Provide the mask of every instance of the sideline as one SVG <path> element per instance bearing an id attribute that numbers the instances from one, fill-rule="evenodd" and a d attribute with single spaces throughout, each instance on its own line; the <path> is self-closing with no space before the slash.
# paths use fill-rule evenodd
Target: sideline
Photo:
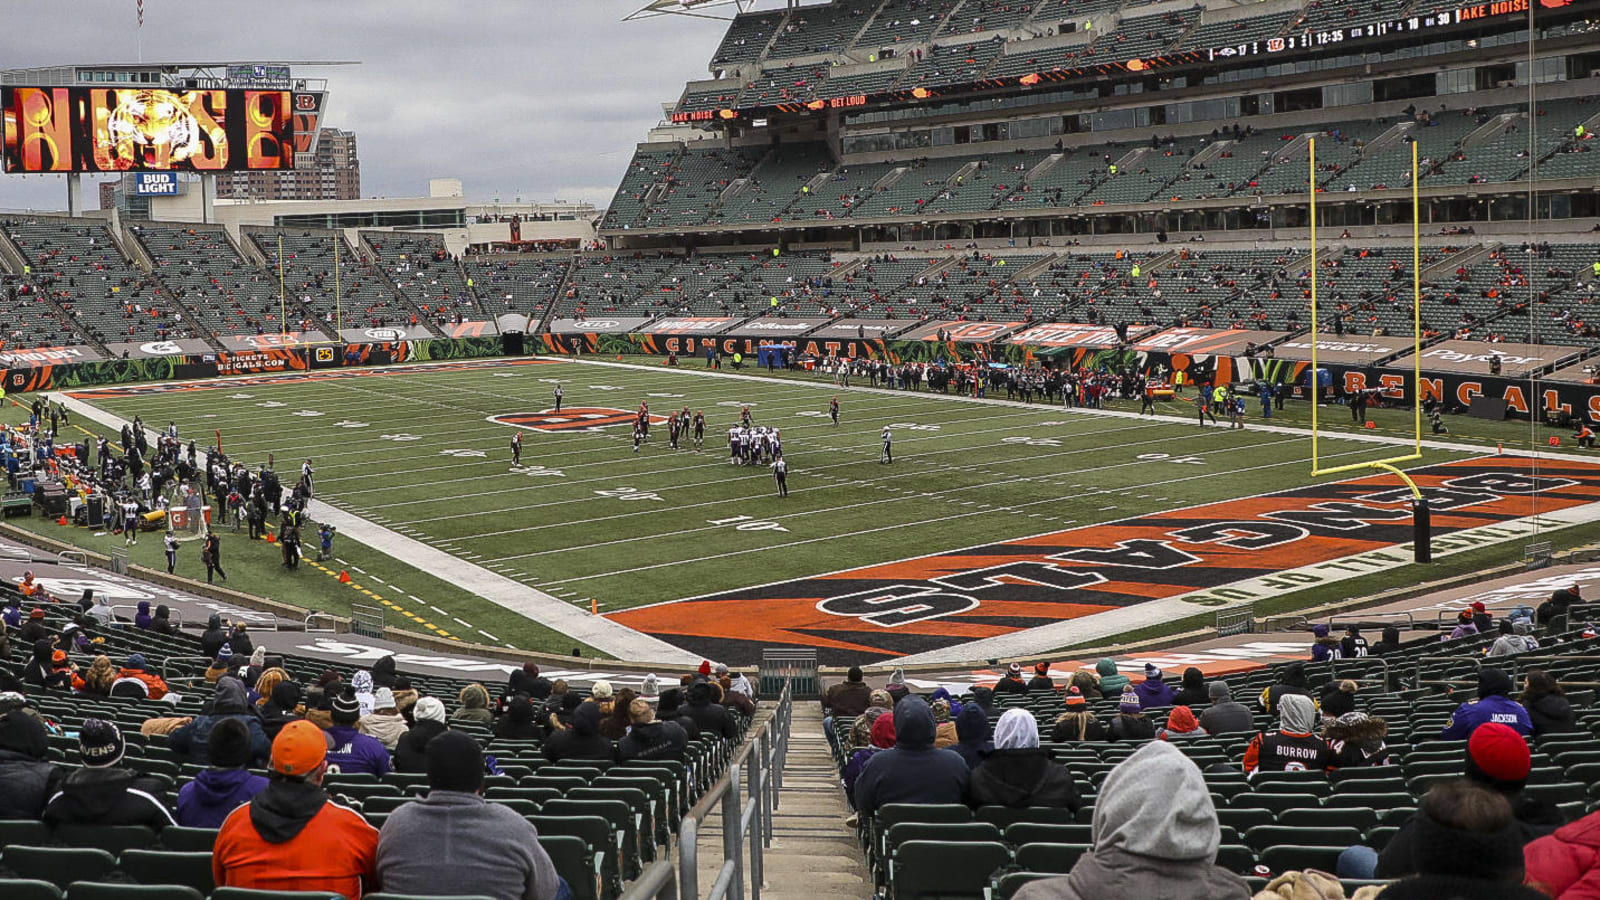
<path id="1" fill-rule="evenodd" d="M 696 664 L 701 658 L 661 639 L 646 635 L 603 616 L 593 616 L 560 599 L 350 513 L 345 512 L 314 498 L 306 510 L 315 521 L 332 524 L 343 534 L 405 564 L 454 583 L 489 602 L 565 634 L 600 651 L 624 660 L 648 660 L 676 664 Z M 64 392 L 55 392 L 56 398 L 76 414 L 117 431 L 129 422 Z"/>

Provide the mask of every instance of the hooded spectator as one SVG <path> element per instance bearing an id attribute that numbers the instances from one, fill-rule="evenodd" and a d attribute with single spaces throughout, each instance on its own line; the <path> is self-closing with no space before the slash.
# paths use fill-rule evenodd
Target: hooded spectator
<path id="1" fill-rule="evenodd" d="M 1097 663 L 1095 668 L 1099 676 L 1099 689 L 1103 697 L 1110 697 L 1120 695 L 1125 687 L 1132 683 L 1128 677 L 1120 673 L 1114 660 L 1110 658 L 1102 658 Z"/>
<path id="2" fill-rule="evenodd" d="M 309 722 L 295 722 L 285 726 L 273 743 L 269 784 L 245 806 L 231 812 L 219 830 L 212 853 L 213 881 L 219 886 L 285 891 L 290 890 L 339 894 L 354 900 L 376 885 L 375 861 L 378 833 L 359 813 L 330 800 L 321 783 L 333 760 L 327 734 Z M 353 724 L 359 716 L 359 705 L 352 693 L 335 698 L 336 716 L 349 725 L 336 726 L 355 738 L 372 740 L 356 733 Z"/>
<path id="3" fill-rule="evenodd" d="M 360 732 L 357 727 L 361 717 L 360 702 L 353 686 L 346 685 L 330 702 L 331 727 L 326 730 L 333 744 L 326 754 L 327 764 L 341 774 L 365 773 L 380 777 L 392 770 L 389 752 L 380 740 Z"/>
<path id="4" fill-rule="evenodd" d="M 641 697 L 629 702 L 628 711 L 632 726 L 620 742 L 617 749 L 619 760 L 642 759 L 666 759 L 684 761 L 688 737 L 675 721 L 656 721 L 654 707 Z"/>
<path id="5" fill-rule="evenodd" d="M 1088 703 L 1076 684 L 1067 689 L 1064 698 L 1064 712 L 1058 716 L 1053 724 L 1050 738 L 1053 743 L 1099 743 L 1109 739 L 1105 725 L 1089 710 Z"/>
<path id="6" fill-rule="evenodd" d="M 1146 663 L 1144 681 L 1133 687 L 1143 709 L 1172 706 L 1176 692 L 1170 685 L 1164 683 L 1162 670 L 1153 664 Z"/>
<path id="7" fill-rule="evenodd" d="M 1118 713 L 1107 726 L 1107 738 L 1113 741 L 1140 741 L 1153 739 L 1155 735 L 1153 723 L 1143 715 L 1139 698 L 1135 691 L 1134 686 L 1130 683 L 1124 687 L 1119 700 Z"/>
<path id="8" fill-rule="evenodd" d="M 1378 896 L 1380 900 L 1535 900 L 1546 896 L 1524 885 L 1525 863 L 1523 841 L 1511 808 L 1503 796 L 1464 780 L 1437 783 L 1425 794 L 1413 819 L 1412 859 L 1415 875 L 1386 886 Z"/>
<path id="9" fill-rule="evenodd" d="M 1575 582 L 1570 587 L 1555 590 L 1548 600 L 1540 604 L 1535 615 L 1537 625 L 1551 634 L 1566 630 L 1568 615 L 1571 605 L 1582 602 L 1579 585 Z"/>
<path id="10" fill-rule="evenodd" d="M 236 678 L 226 677 L 219 680 L 208 711 L 172 733 L 168 739 L 168 748 L 186 761 L 199 765 L 209 765 L 209 734 L 221 720 L 232 719 L 239 721 L 247 730 L 252 753 L 248 765 L 264 766 L 270 757 L 271 741 L 259 719 L 249 704 L 244 685 Z"/>
<path id="11" fill-rule="evenodd" d="M 429 791 L 420 801 L 406 804 L 389 815 L 379 836 L 376 857 L 377 873 L 385 891 L 422 896 L 445 896 L 461 893 L 466 885 L 474 893 L 503 900 L 552 900 L 559 895 L 570 896 L 570 888 L 560 878 L 533 825 L 515 810 L 482 799 L 485 765 L 484 753 L 475 741 L 460 732 L 448 732 L 428 742 L 425 762 Z"/>
<path id="12" fill-rule="evenodd" d="M 291 680 L 281 681 L 272 688 L 271 694 L 259 709 L 262 726 L 270 738 L 275 738 L 285 725 L 292 721 L 301 719 L 300 707 L 304 691 L 300 684 Z"/>
<path id="13" fill-rule="evenodd" d="M 147 630 L 151 628 L 153 621 L 151 614 L 151 605 L 149 600 L 141 600 L 136 605 L 136 613 L 134 617 L 134 627 L 141 630 Z"/>
<path id="14" fill-rule="evenodd" d="M 1033 669 L 1034 675 L 1027 683 L 1027 691 L 1053 691 L 1055 687 L 1054 681 L 1049 675 L 1049 662 L 1040 662 L 1035 664 Z"/>
<path id="15" fill-rule="evenodd" d="M 897 703 L 893 714 L 895 746 L 874 756 L 868 761 L 855 785 L 857 809 L 866 814 L 873 814 L 880 806 L 891 803 L 959 803 L 963 801 L 969 775 L 967 763 L 956 752 L 933 747 L 935 728 L 931 708 L 919 697 L 907 697 Z"/>
<path id="16" fill-rule="evenodd" d="M 1398 651 L 1400 644 L 1400 632 L 1397 626 L 1385 626 L 1382 631 L 1381 640 L 1370 648 L 1370 654 L 1374 656 L 1385 656 Z"/>
<path id="17" fill-rule="evenodd" d="M 677 687 L 662 691 L 658 700 L 656 716 L 659 721 L 669 721 L 677 723 L 684 731 L 689 740 L 695 740 L 700 733 L 698 724 L 683 712 L 683 691 Z"/>
<path id="18" fill-rule="evenodd" d="M 1157 734 L 1158 739 L 1166 741 L 1183 740 L 1207 736 L 1207 734 L 1189 707 L 1178 704 L 1169 711 L 1166 725 Z"/>
<path id="19" fill-rule="evenodd" d="M 470 724 L 488 725 L 494 722 L 494 715 L 489 709 L 489 695 L 487 689 L 481 684 L 474 683 L 463 686 L 458 695 L 458 708 L 452 716 L 452 720 Z"/>
<path id="20" fill-rule="evenodd" d="M 39 819 L 48 801 L 56 792 L 64 774 L 49 758 L 48 731 L 40 720 L 22 709 L 10 709 L 0 719 L 0 783 L 6 787 L 0 791 L 0 819 Z"/>
<path id="21" fill-rule="evenodd" d="M 572 728 L 553 733 L 544 742 L 542 751 L 547 761 L 556 762 L 568 759 L 584 759 L 615 760 L 616 754 L 612 742 L 600 735 L 599 728 L 603 715 L 598 704 L 590 701 L 581 703 L 572 715 Z"/>
<path id="22" fill-rule="evenodd" d="M 1494 658 L 1532 651 L 1539 648 L 1538 642 L 1532 635 L 1532 626 L 1529 621 L 1521 619 L 1502 619 L 1496 623 L 1499 636 L 1486 654 L 1490 658 Z"/>
<path id="23" fill-rule="evenodd" d="M 1540 669 L 1529 669 L 1525 675 L 1525 688 L 1519 700 L 1528 713 L 1535 737 L 1558 733 L 1567 733 L 1579 731 L 1575 721 L 1575 713 L 1560 684 L 1547 671 Z"/>
<path id="24" fill-rule="evenodd" d="M 1478 699 L 1460 704 L 1445 725 L 1440 735 L 1440 740 L 1460 740 L 1469 738 L 1474 730 L 1485 723 L 1494 722 L 1508 725 L 1524 736 L 1533 735 L 1533 726 L 1527 710 L 1509 696 L 1513 688 L 1513 681 L 1503 670 L 1495 668 L 1482 668 L 1478 677 Z"/>
<path id="25" fill-rule="evenodd" d="M 1011 808 L 1024 808 L 1032 806 L 1064 808 L 1075 812 L 1081 803 L 1071 772 L 1053 761 L 1047 752 L 1040 748 L 1037 723 L 1032 713 L 1024 709 L 1012 709 L 1003 714 L 996 726 L 994 740 L 995 748 L 971 774 L 968 789 L 968 801 L 971 806 L 996 805 Z"/>
<path id="26" fill-rule="evenodd" d="M 372 713 L 364 716 L 359 720 L 358 729 L 361 733 L 378 739 L 388 751 L 393 751 L 399 740 L 407 732 L 407 723 L 398 710 L 392 688 L 377 688 L 374 694 L 374 707 Z"/>
<path id="27" fill-rule="evenodd" d="M 126 745 L 120 730 L 110 722 L 90 717 L 79 728 L 79 748 L 83 766 L 65 775 L 44 809 L 42 820 L 53 827 L 67 824 L 104 826 L 143 825 L 159 830 L 175 823 L 162 801 L 165 788 L 161 781 L 142 777 L 122 766 Z"/>
<path id="28" fill-rule="evenodd" d="M 495 724 L 494 731 L 495 737 L 502 740 L 538 740 L 543 734 L 543 730 L 536 720 L 532 700 L 524 696 L 514 695 L 507 704 L 506 711 Z"/>
<path id="29" fill-rule="evenodd" d="M 234 655 L 249 658 L 255 650 L 252 640 L 247 633 L 247 627 L 243 622 L 234 623 L 233 629 L 228 638 L 228 643 Z"/>
<path id="30" fill-rule="evenodd" d="M 1389 765 L 1392 761 L 1385 740 L 1388 729 L 1386 721 L 1380 717 L 1374 717 L 1360 711 L 1349 711 L 1338 716 L 1333 722 L 1325 724 L 1322 734 L 1323 739 L 1334 756 L 1334 766 L 1340 769 L 1370 766 Z"/>
<path id="31" fill-rule="evenodd" d="M 1329 627 L 1325 624 L 1318 624 L 1313 626 L 1312 632 L 1314 639 L 1311 652 L 1311 662 L 1324 662 L 1329 660 L 1342 658 L 1342 647 L 1339 639 L 1331 636 Z"/>
<path id="32" fill-rule="evenodd" d="M 693 684 L 689 689 L 687 716 L 695 721 L 701 732 L 720 736 L 729 740 L 737 739 L 739 732 L 739 726 L 725 707 L 713 702 L 714 690 L 711 684 L 704 682 Z"/>
<path id="33" fill-rule="evenodd" d="M 1189 706 L 1202 705 L 1208 702 L 1209 698 L 1203 674 L 1198 668 L 1191 666 L 1185 669 L 1182 676 L 1181 686 L 1173 698 L 1173 704 Z"/>
<path id="34" fill-rule="evenodd" d="M 117 671 L 107 656 L 99 655 L 94 658 L 89 668 L 85 670 L 80 677 L 74 676 L 72 683 L 73 689 L 83 694 L 105 697 L 109 697 L 114 683 L 117 677 Z"/>
<path id="35" fill-rule="evenodd" d="M 419 773 L 427 771 L 427 759 L 426 748 L 433 739 L 449 730 L 444 705 L 438 698 L 424 696 L 413 705 L 414 725 L 398 739 L 394 754 L 394 767 L 397 772 Z"/>
<path id="36" fill-rule="evenodd" d="M 171 622 L 169 608 L 165 605 L 157 605 L 149 627 L 150 630 L 156 633 L 169 636 L 177 633 L 177 629 Z"/>
<path id="37" fill-rule="evenodd" d="M 1288 694 L 1294 694 L 1310 697 L 1303 663 L 1298 661 L 1287 664 L 1279 674 L 1278 682 L 1263 690 L 1260 700 L 1264 711 L 1270 713 L 1276 711 L 1281 697 Z"/>
<path id="38" fill-rule="evenodd" d="M 207 626 L 200 638 L 200 655 L 208 660 L 217 658 L 223 646 L 227 641 L 227 634 L 223 629 L 220 615 L 213 613 L 208 619 Z"/>
<path id="39" fill-rule="evenodd" d="M 551 693 L 552 686 L 549 680 L 540 675 L 540 667 L 532 662 L 525 662 L 521 669 L 513 671 L 508 677 L 505 695 L 506 700 L 517 694 L 522 694 L 532 700 L 539 701 L 547 699 Z"/>
<path id="40" fill-rule="evenodd" d="M 65 652 L 56 650 L 50 638 L 46 637 L 34 641 L 32 656 L 24 668 L 22 680 L 25 684 L 46 689 L 71 689 L 72 674 L 71 670 L 57 671 L 55 656 L 59 652 L 63 662 L 67 659 Z"/>
<path id="41" fill-rule="evenodd" d="M 864 682 L 862 670 L 858 667 L 852 666 L 847 672 L 845 681 L 828 686 L 822 697 L 821 704 L 825 718 L 859 716 L 869 705 L 871 690 Z"/>
<path id="42" fill-rule="evenodd" d="M 994 704 L 994 696 L 991 688 L 979 685 L 971 688 L 969 694 L 969 702 L 977 705 L 984 710 L 985 714 L 993 718 L 998 716 Z M 872 705 L 876 706 L 881 705 L 878 701 L 878 692 L 874 692 L 874 700 Z M 892 705 L 885 707 L 892 709 Z"/>
<path id="43" fill-rule="evenodd" d="M 397 669 L 395 657 L 391 654 L 378 659 L 373 665 L 371 671 L 372 683 L 375 689 L 386 687 L 392 689 L 396 687 Z"/>
<path id="44" fill-rule="evenodd" d="M 1254 718 L 1247 707 L 1232 699 L 1230 686 L 1224 680 L 1217 680 L 1209 683 L 1207 691 L 1212 706 L 1202 713 L 1199 720 L 1202 728 L 1212 735 L 1234 732 L 1247 732 L 1255 730 Z"/>
<path id="45" fill-rule="evenodd" d="M 1280 730 L 1270 734 L 1257 734 L 1246 749 L 1243 760 L 1244 773 L 1251 778 L 1259 772 L 1275 772 L 1289 770 L 1324 772 L 1334 765 L 1334 756 L 1323 739 L 1314 732 L 1317 711 L 1310 697 L 1297 694 L 1286 694 L 1279 701 Z"/>
<path id="46" fill-rule="evenodd" d="M 1198 767 L 1169 743 L 1151 741 L 1118 765 L 1107 777 L 1098 794 L 1092 821 L 1092 850 L 1079 858 L 1068 875 L 1027 883 L 1014 895 L 1016 900 L 1100 900 L 1104 898 L 1183 898 L 1195 900 L 1248 900 L 1251 892 L 1242 879 L 1214 864 L 1222 833 L 1209 791 Z"/>
<path id="47" fill-rule="evenodd" d="M 1028 689 L 1023 679 L 1021 665 L 1017 663 L 1011 663 L 1002 678 L 999 679 L 992 689 L 996 695 L 1007 694 L 1025 694 Z"/>
<path id="48" fill-rule="evenodd" d="M 138 652 L 129 656 L 119 672 L 113 686 L 113 693 L 117 696 L 124 696 L 118 689 L 123 683 L 138 683 L 137 696 L 144 696 L 152 700 L 160 700 L 168 693 L 168 686 L 160 676 L 146 670 L 147 664 L 145 657 Z"/>
<path id="49" fill-rule="evenodd" d="M 206 828 L 219 828 L 233 810 L 246 803 L 267 786 L 268 780 L 247 770 L 257 759 L 250 729 L 239 719 L 225 718 L 216 722 L 209 730 L 206 740 L 210 767 L 203 770 L 191 781 L 180 789 L 177 802 L 177 823 L 185 827 Z"/>
<path id="50" fill-rule="evenodd" d="M 993 745 L 990 739 L 990 724 L 987 714 L 975 704 L 969 703 L 963 705 L 955 720 L 958 742 L 949 748 L 961 756 L 967 762 L 969 769 L 975 768 L 986 754 L 993 750 Z"/>
<path id="51" fill-rule="evenodd" d="M 845 752 L 846 762 L 842 772 L 842 782 L 848 799 L 854 809 L 854 789 L 861 773 L 872 756 L 893 746 L 895 741 L 893 714 L 887 708 L 869 707 L 852 724 Z"/>

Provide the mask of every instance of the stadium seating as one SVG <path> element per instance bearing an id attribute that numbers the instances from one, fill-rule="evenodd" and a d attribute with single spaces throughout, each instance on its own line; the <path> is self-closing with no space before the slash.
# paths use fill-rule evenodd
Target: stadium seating
<path id="1" fill-rule="evenodd" d="M 346 327 L 374 327 L 392 325 L 420 324 L 420 310 L 395 293 L 371 265 L 352 252 L 341 233 L 298 229 L 253 229 L 245 232 L 266 259 L 269 273 L 277 272 L 280 265 L 279 250 L 282 246 L 282 268 L 286 294 L 300 298 L 301 306 L 331 330 L 341 323 Z"/>
<path id="2" fill-rule="evenodd" d="M 153 261 L 155 277 L 212 332 L 222 335 L 280 331 L 280 309 L 276 279 L 244 260 L 225 231 L 221 227 L 152 222 L 141 222 L 128 228 Z M 297 298 L 289 302 L 293 308 L 299 308 Z"/>
<path id="3" fill-rule="evenodd" d="M 22 276 L 0 273 L 0 295 L 6 302 L 0 312 L 0 338 L 9 346 L 20 349 L 61 346 L 82 342 L 84 338 L 74 329 L 67 316 L 49 300 L 48 295 Z"/>
<path id="4" fill-rule="evenodd" d="M 164 292 L 155 280 L 127 260 L 104 223 L 81 220 L 25 220 L 6 222 L 4 229 L 32 270 L 24 279 L 46 295 L 77 324 L 84 334 L 101 343 L 195 337 L 206 331 Z M 42 327 L 49 328 L 49 315 Z"/>
<path id="5" fill-rule="evenodd" d="M 395 287 L 434 323 L 443 324 L 453 321 L 474 321 L 483 319 L 483 312 L 469 288 L 455 259 L 451 257 L 440 235 L 399 232 L 363 232 L 362 237 Z"/>
<path id="6" fill-rule="evenodd" d="M 542 255 L 474 255 L 463 258 L 462 264 L 485 314 L 491 318 L 511 312 L 541 319 L 549 309 L 563 285 L 572 263 L 571 254 L 546 254 Z"/>

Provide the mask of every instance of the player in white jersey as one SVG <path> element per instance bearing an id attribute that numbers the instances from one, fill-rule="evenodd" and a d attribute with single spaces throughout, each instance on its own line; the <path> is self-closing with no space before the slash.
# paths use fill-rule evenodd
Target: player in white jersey
<path id="1" fill-rule="evenodd" d="M 891 436 L 891 429 L 886 425 L 883 429 L 881 434 L 882 442 L 882 446 L 880 462 L 886 464 L 892 463 Z"/>

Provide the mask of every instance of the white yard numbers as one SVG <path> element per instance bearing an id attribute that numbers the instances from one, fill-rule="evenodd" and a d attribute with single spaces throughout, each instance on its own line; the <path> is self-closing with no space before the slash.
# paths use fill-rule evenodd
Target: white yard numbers
<path id="1" fill-rule="evenodd" d="M 406 433 L 395 433 L 391 434 L 382 434 L 379 439 L 397 442 L 409 442 L 421 440 L 422 436 Z"/>
<path id="2" fill-rule="evenodd" d="M 302 410 L 291 414 L 298 417 L 312 418 L 310 417 L 320 417 L 324 415 L 324 413 L 314 410 Z"/>
<path id="3" fill-rule="evenodd" d="M 486 451 L 463 448 L 441 450 L 439 455 L 451 456 L 460 458 L 481 457 L 487 457 Z"/>
<path id="4" fill-rule="evenodd" d="M 264 401 L 254 404 L 258 407 L 263 408 L 280 408 L 285 406 L 288 404 L 276 401 Z"/>
<path id="5" fill-rule="evenodd" d="M 1155 452 L 1136 455 L 1136 459 L 1142 461 L 1163 461 L 1175 464 L 1204 465 L 1204 460 L 1194 456 L 1174 456 L 1164 453 Z"/>
<path id="6" fill-rule="evenodd" d="M 369 427 L 369 423 L 350 420 L 343 420 L 333 423 L 332 427 L 352 429 Z"/>
<path id="7" fill-rule="evenodd" d="M 252 399 L 254 395 L 246 393 L 237 393 L 229 396 L 228 399 L 243 400 Z"/>
<path id="8" fill-rule="evenodd" d="M 755 407 L 759 405 L 758 403 L 746 401 L 733 401 L 720 401 L 715 405 L 723 407 Z"/>
<path id="9" fill-rule="evenodd" d="M 1063 444 L 1060 440 L 1053 438 L 1046 438 L 1021 435 L 1001 438 L 1002 443 L 1023 445 L 1035 447 L 1058 447 Z"/>
<path id="10" fill-rule="evenodd" d="M 526 465 L 528 466 L 513 467 L 511 471 L 524 475 L 532 477 L 544 476 L 551 477 L 564 477 L 564 473 L 562 470 L 550 468 L 540 465 Z"/>
<path id="11" fill-rule="evenodd" d="M 827 418 L 830 416 L 827 412 L 815 410 L 803 410 L 795 413 L 797 417 L 820 418 Z"/>
<path id="12" fill-rule="evenodd" d="M 662 501 L 663 499 L 657 493 L 640 491 L 630 486 L 623 486 L 614 489 L 593 491 L 596 495 L 626 501 Z"/>
<path id="13" fill-rule="evenodd" d="M 892 423 L 888 426 L 892 429 L 925 432 L 940 431 L 940 425 L 910 423 L 906 422 L 900 423 Z"/>
<path id="14" fill-rule="evenodd" d="M 778 522 L 757 520 L 748 515 L 741 515 L 732 517 L 707 521 L 713 525 L 730 526 L 740 531 L 770 531 L 789 532 L 788 528 L 781 526 Z"/>
<path id="15" fill-rule="evenodd" d="M 624 388 L 619 386 L 607 385 L 602 384 L 600 385 L 590 385 L 589 390 L 611 392 L 624 390 Z"/>
<path id="16" fill-rule="evenodd" d="M 684 395 L 680 393 L 651 392 L 646 395 L 653 398 L 664 398 L 675 399 L 684 397 Z"/>

